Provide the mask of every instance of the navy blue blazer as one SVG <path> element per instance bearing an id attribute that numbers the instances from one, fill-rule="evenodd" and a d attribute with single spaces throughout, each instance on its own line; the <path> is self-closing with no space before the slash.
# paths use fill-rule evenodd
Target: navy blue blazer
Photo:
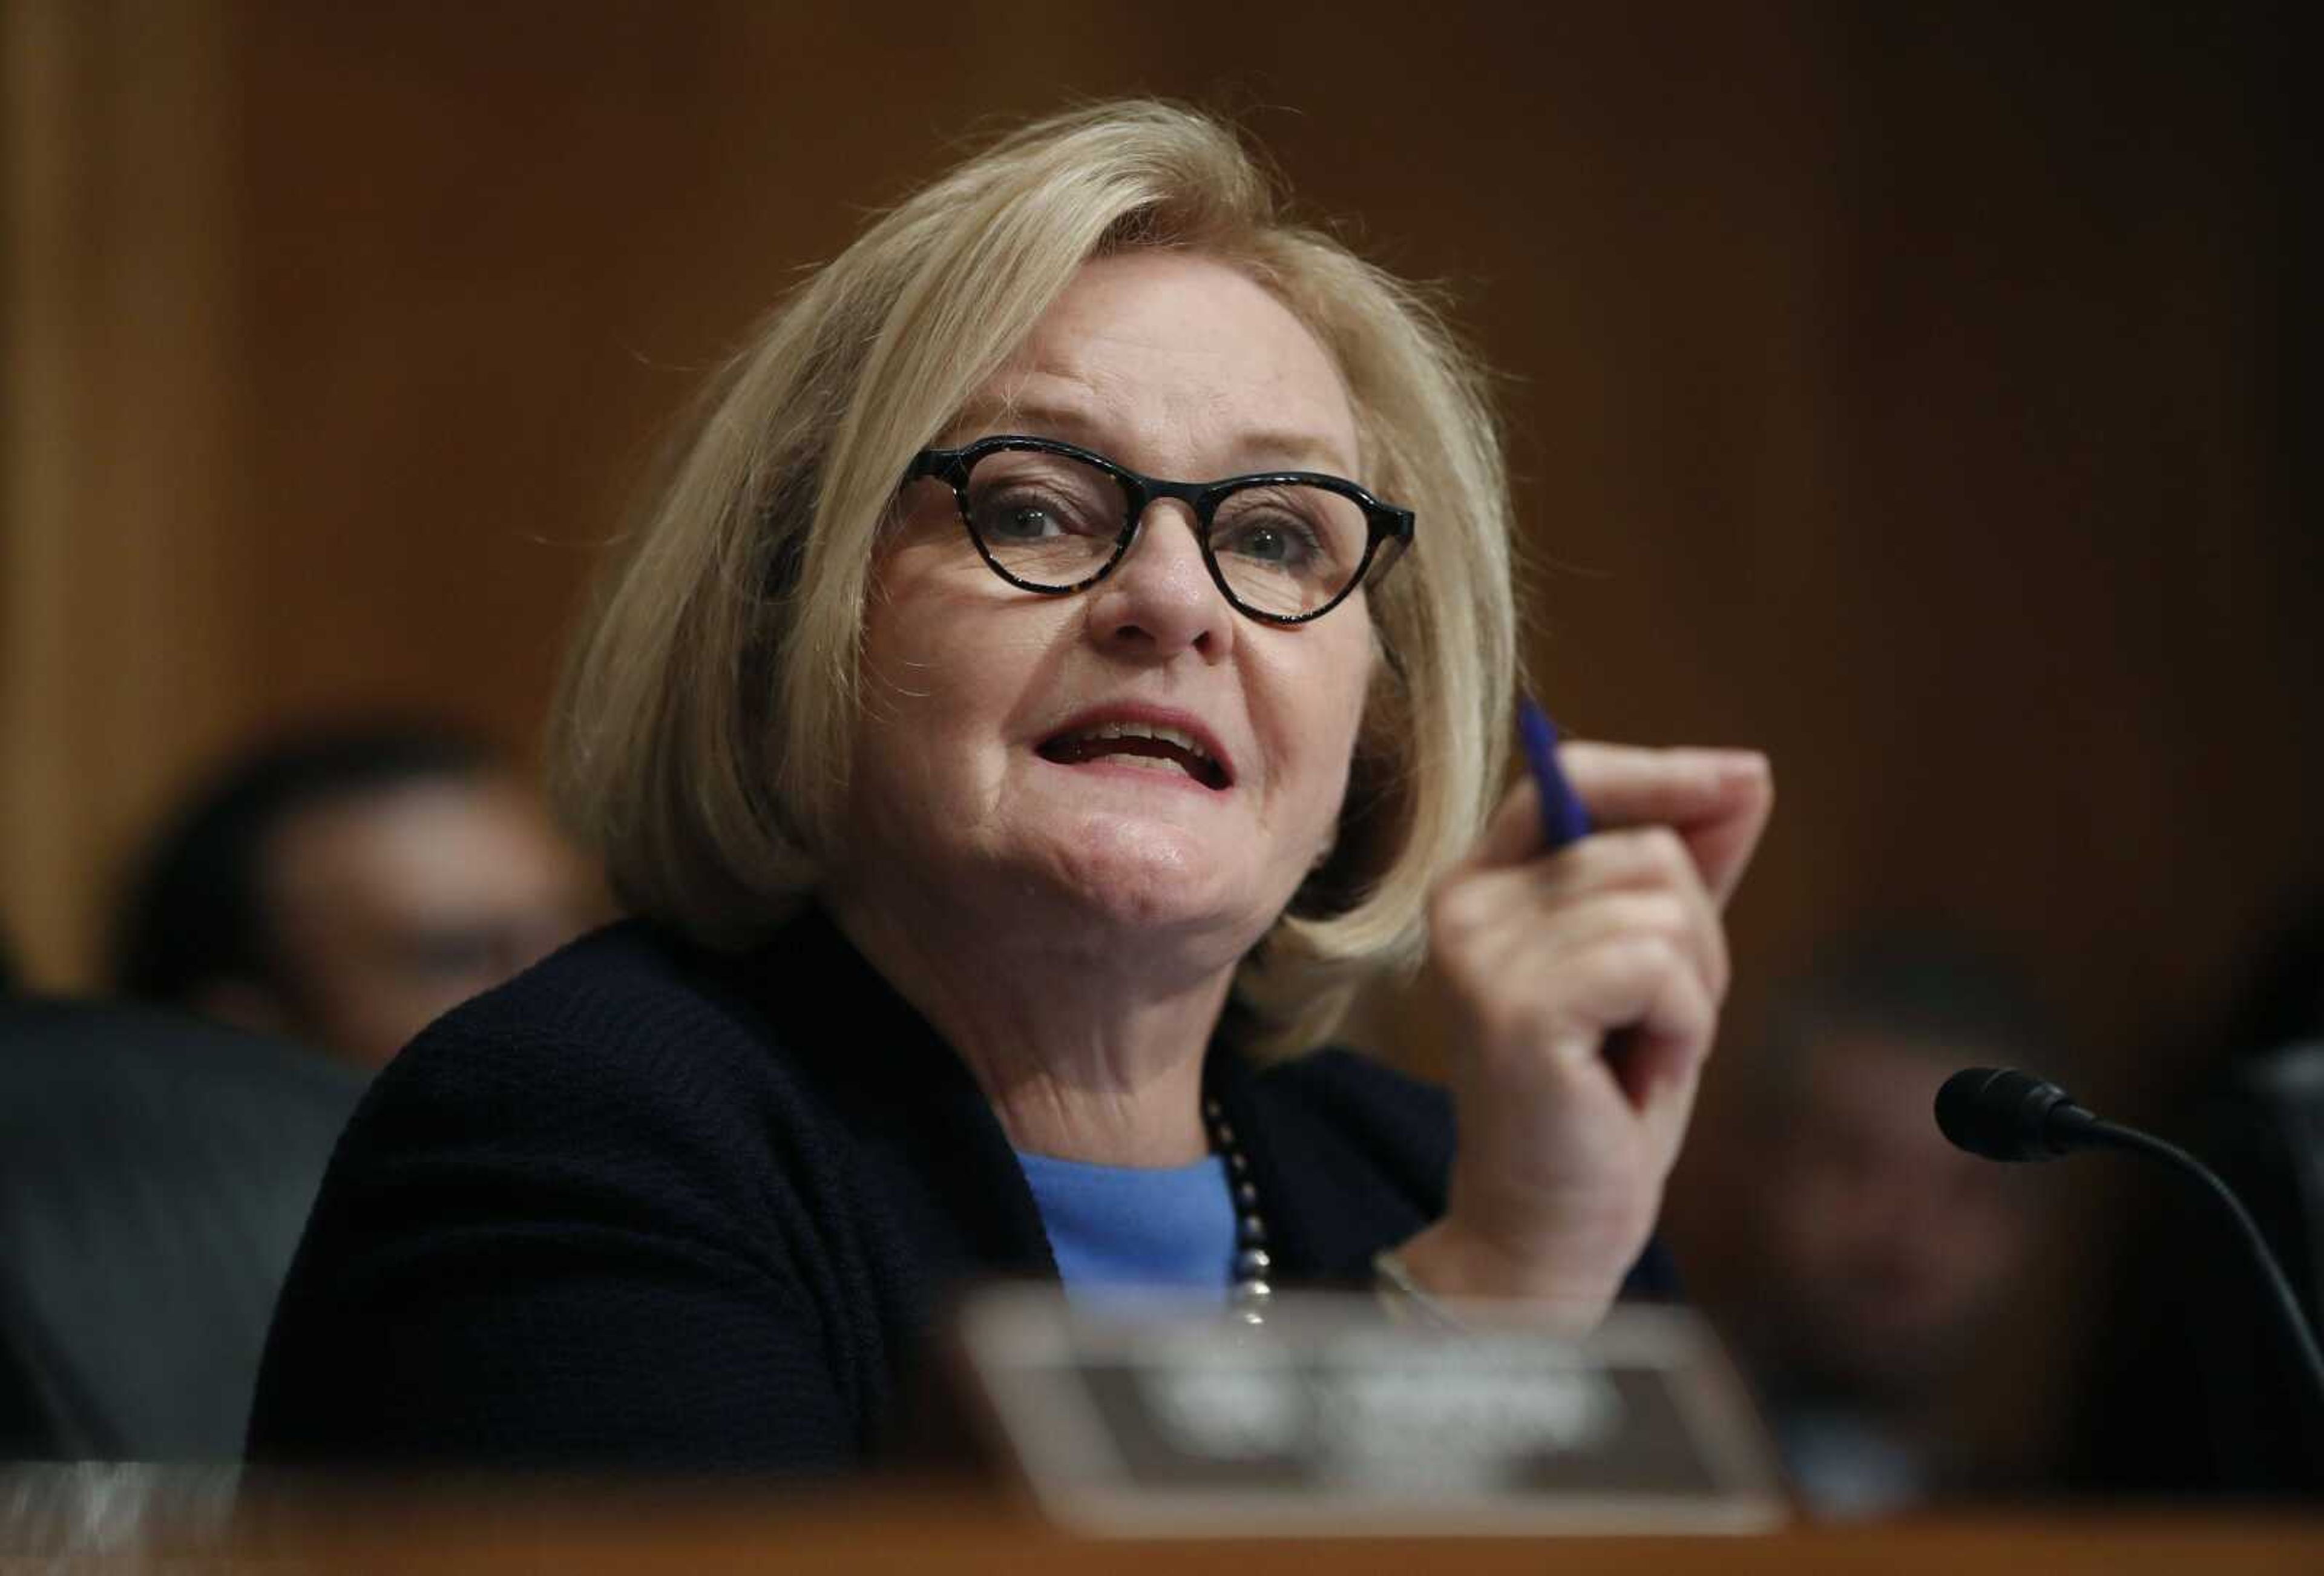
<path id="1" fill-rule="evenodd" d="M 812 908 L 749 954 L 724 956 L 635 920 L 598 932 L 434 1024 L 378 1077 L 340 1142 L 276 1312 L 253 1409 L 248 1447 L 254 1461 L 376 1466 L 487 1465 L 685 1471 L 847 1470 L 881 1458 L 948 1299 L 976 1278 L 1056 1276 L 1038 1212 L 999 1122 L 961 1060 Z M 1345 1051 L 1329 1050 L 1263 1069 L 1214 1047 L 1204 1074 L 1248 1156 L 1281 1284 L 1368 1282 L 1370 1258 L 1441 1214 L 1454 1139 L 1445 1094 Z M 1666 1290 L 1667 1274 L 1651 1254 L 1632 1289 Z"/>

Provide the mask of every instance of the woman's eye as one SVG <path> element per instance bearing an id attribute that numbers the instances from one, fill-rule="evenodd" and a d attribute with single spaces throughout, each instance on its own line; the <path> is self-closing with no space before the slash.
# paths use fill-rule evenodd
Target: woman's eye
<path id="1" fill-rule="evenodd" d="M 1315 558 L 1317 549 L 1314 536 L 1303 521 L 1289 517 L 1242 520 L 1213 541 L 1214 550 L 1269 567 L 1293 570 L 1302 569 Z"/>
<path id="2" fill-rule="evenodd" d="M 1066 536 L 1110 535 L 1112 528 L 1101 521 L 1093 508 L 1070 501 L 1028 494 L 991 496 L 976 502 L 976 522 L 989 540 L 1028 541 Z"/>
<path id="3" fill-rule="evenodd" d="M 997 512 L 990 519 L 994 535 L 1008 539 L 1017 540 L 1034 539 L 1064 534 L 1048 511 L 1033 506 L 1016 506 Z"/>

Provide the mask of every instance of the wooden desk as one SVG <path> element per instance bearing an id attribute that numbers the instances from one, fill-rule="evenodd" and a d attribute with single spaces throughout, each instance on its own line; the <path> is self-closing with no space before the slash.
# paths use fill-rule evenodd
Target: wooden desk
<path id="1" fill-rule="evenodd" d="M 569 1575 L 763 1571 L 982 1573 L 1033 1576 L 1192 1571 L 1243 1576 L 1258 1568 L 1300 1576 L 1422 1576 L 1469 1572 L 1608 1573 L 1611 1576 L 1791 1576 L 1799 1572 L 1864 1572 L 1866 1576 L 2146 1575 L 2324 1572 L 2324 1514 L 2278 1508 L 2243 1513 L 2072 1509 L 1957 1516 L 1870 1526 L 1796 1528 L 1760 1538 L 1211 1540 L 1095 1542 L 1064 1537 L 1013 1500 L 951 1488 L 791 1491 L 585 1486 L 419 1491 L 252 1482 L 235 1504 L 233 1479 L 115 1469 L 51 1469 L 84 1476 L 41 1488 L 21 1470 L 0 1488 L 0 1555 L 79 1555 L 96 1569 L 198 1562 L 203 1570 L 496 1576 L 534 1571 Z"/>

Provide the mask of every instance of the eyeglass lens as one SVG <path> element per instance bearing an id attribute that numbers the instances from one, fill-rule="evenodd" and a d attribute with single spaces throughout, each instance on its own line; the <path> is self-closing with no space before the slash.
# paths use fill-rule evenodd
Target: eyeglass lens
<path id="1" fill-rule="evenodd" d="M 1131 503 L 1124 485 L 1109 473 L 1070 456 L 1035 451 L 997 450 L 977 459 L 966 484 L 969 524 L 994 562 L 1024 585 L 1062 590 L 1084 583 L 1111 558 Z M 1233 599 L 1256 613 L 1295 617 L 1331 603 L 1351 585 L 1362 566 L 1370 533 L 1362 505 L 1335 492 L 1306 484 L 1264 484 L 1239 489 L 1218 500 L 1209 535 L 1212 555 Z"/>

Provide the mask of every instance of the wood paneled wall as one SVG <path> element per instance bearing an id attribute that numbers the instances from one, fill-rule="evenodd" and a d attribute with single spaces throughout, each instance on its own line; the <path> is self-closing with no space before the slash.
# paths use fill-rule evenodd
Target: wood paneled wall
<path id="1" fill-rule="evenodd" d="M 708 364 L 791 281 L 977 129 L 1082 97 L 1152 90 L 1239 113 L 1305 199 L 1396 269 L 1449 285 L 1471 332 L 1503 373 L 1540 613 L 1534 675 L 1567 723 L 1599 736 L 1764 744 L 1779 763 L 1779 820 L 1736 915 L 1739 1027 L 1820 937 L 1872 908 L 1950 915 L 2023 952 L 2105 1081 L 2135 1097 L 2167 1072 L 2140 1055 L 2212 1010 L 2256 924 L 2324 860 L 2310 799 L 2324 758 L 2319 557 L 2303 447 L 2312 229 L 2297 194 L 2289 8 L 1723 6 L 991 4 L 798 8 L 743 1 L 325 6 L 267 0 L 22 0 L 6 9 L 5 538 L 0 538 L 0 919 L 39 983 L 88 984 L 106 880 L 124 842 L 191 768 L 262 723 L 354 705 L 432 707 L 531 751 L 569 616 L 663 425 Z M 1382 1031 L 1432 1053 L 1432 1027 L 1391 1001 Z"/>
<path id="2" fill-rule="evenodd" d="M 244 500 L 250 443 L 239 422 L 244 355 L 235 308 L 239 279 L 229 95 L 230 44 L 218 17 L 204 7 L 28 3 L 0 13 L 6 100 L 5 424 L 0 474 L 6 501 L 0 560 L 0 930 L 23 951 L 32 981 L 73 985 L 84 981 L 106 862 L 202 749 L 255 714 L 264 692 L 248 661 L 249 583 L 242 567 L 265 539 Z"/>
<path id="3" fill-rule="evenodd" d="M 1779 755 L 1784 811 L 1738 921 L 1752 975 L 1770 976 L 1817 930 L 1868 903 L 1956 909 L 2034 952 L 2092 1038 L 2110 1041 L 2212 986 L 2255 912 L 2319 855 L 2301 808 L 2319 754 L 2315 536 L 2295 519 L 2288 111 L 2267 14 L 2200 20 L 2161 6 L 2035 19 L 1969 10 L 1915 21 L 1862 7 L 1452 8 L 1416 27 L 1396 7 L 902 4 L 865 20 L 751 4 L 321 7 L 209 0 L 34 0 L 9 10 L 5 914 L 42 978 L 87 978 L 89 877 L 185 768 L 266 720 L 357 703 L 438 705 L 527 747 L 581 585 L 664 421 L 711 361 L 785 285 L 975 129 L 1076 97 L 1140 89 L 1190 95 L 1242 114 L 1314 210 L 1343 217 L 1376 255 L 1455 290 L 1471 331 L 1503 371 L 1542 612 L 1536 677 L 1571 722 L 1602 735 L 1760 741 Z"/>

